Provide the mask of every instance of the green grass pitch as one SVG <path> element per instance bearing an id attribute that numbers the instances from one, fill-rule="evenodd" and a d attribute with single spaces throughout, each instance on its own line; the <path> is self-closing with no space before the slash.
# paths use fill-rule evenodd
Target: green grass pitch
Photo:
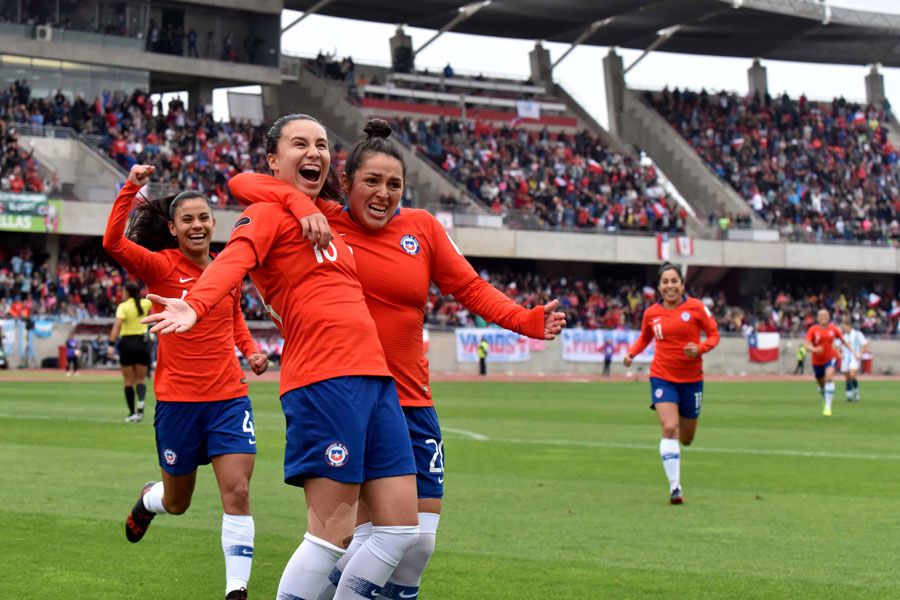
<path id="1" fill-rule="evenodd" d="M 849 599 L 900 598 L 900 486 L 899 383 L 862 381 L 862 403 L 846 405 L 840 383 L 833 418 L 825 419 L 811 377 L 795 383 L 708 383 L 696 443 L 682 453 L 686 505 L 671 507 L 657 449 L 660 428 L 648 407 L 647 383 L 435 383 L 434 389 L 445 437 L 447 495 L 435 553 L 422 585 L 420 597 L 428 599 Z M 109 378 L 46 383 L 5 381 L 0 373 L 0 544 L 0 599 L 224 598 L 223 561 L 220 544 L 221 509 L 210 468 L 202 468 L 192 508 L 183 516 L 158 518 L 141 544 L 128 544 L 123 535 L 123 519 L 143 482 L 158 477 L 151 423 L 125 424 L 120 382 Z M 259 454 L 251 488 L 256 524 L 256 551 L 250 588 L 251 598 L 274 598 L 281 570 L 305 531 L 305 507 L 300 490 L 282 484 L 283 419 L 273 383 L 252 386 Z"/>

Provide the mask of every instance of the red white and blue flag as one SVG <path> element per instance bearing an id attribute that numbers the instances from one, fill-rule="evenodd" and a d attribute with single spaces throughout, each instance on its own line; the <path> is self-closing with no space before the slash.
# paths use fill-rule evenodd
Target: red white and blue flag
<path id="1" fill-rule="evenodd" d="M 671 250 L 668 233 L 656 234 L 657 246 L 657 258 L 663 261 L 668 261 L 671 257 Z"/>
<path id="2" fill-rule="evenodd" d="M 748 353 L 750 362 L 762 363 L 775 361 L 779 359 L 780 339 L 780 334 L 776 332 L 767 332 L 763 333 L 753 332 L 748 338 Z"/>

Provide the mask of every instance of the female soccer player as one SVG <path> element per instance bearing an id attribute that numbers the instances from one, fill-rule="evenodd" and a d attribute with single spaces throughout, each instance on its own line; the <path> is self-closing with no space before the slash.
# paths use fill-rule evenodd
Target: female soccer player
<path id="1" fill-rule="evenodd" d="M 518 306 L 478 276 L 437 220 L 425 210 L 399 208 L 405 177 L 405 164 L 399 148 L 389 137 L 392 129 L 384 120 L 372 119 L 365 126 L 367 137 L 350 148 L 340 185 L 349 200 L 346 211 L 339 203 L 319 199 L 316 203 L 345 242 L 352 248 L 365 298 L 397 386 L 417 464 L 417 486 L 420 535 L 418 544 L 404 557 L 382 592 L 382 598 L 416 598 L 423 571 L 433 551 L 443 497 L 444 457 L 442 437 L 430 390 L 428 363 L 423 349 L 422 329 L 429 282 L 436 282 L 444 293 L 452 293 L 470 311 L 507 328 L 537 339 L 553 339 L 565 323 L 564 314 L 555 311 L 558 300 L 529 310 Z M 243 202 L 272 202 L 287 208 L 302 218 L 311 209 L 310 199 L 295 188 L 267 175 L 247 173 L 235 176 L 229 184 L 234 195 Z M 356 533 L 346 556 L 339 561 L 331 581 L 338 581 L 343 565 L 371 534 L 372 528 L 363 502 L 358 515 Z M 331 598 L 333 587 L 319 598 Z"/>
<path id="2" fill-rule="evenodd" d="M 837 355 L 834 348 L 836 340 L 840 341 L 859 362 L 860 356 L 847 346 L 840 329 L 832 323 L 829 311 L 823 308 L 817 312 L 817 323 L 810 326 L 803 344 L 809 350 L 812 355 L 811 361 L 820 393 L 824 399 L 823 415 L 829 418 L 832 414 L 832 406 L 835 388 L 833 380 L 837 361 Z"/>
<path id="3" fill-rule="evenodd" d="M 254 525 L 249 502 L 249 484 L 254 466 L 256 446 L 251 403 L 247 395 L 247 383 L 233 350 L 236 343 L 256 374 L 264 373 L 269 361 L 258 350 L 243 319 L 240 306 L 240 287 L 233 286 L 213 308 L 202 324 L 186 336 L 160 338 L 154 385 L 157 401 L 154 422 L 162 481 L 145 485 L 126 520 L 126 538 L 133 543 L 143 538 L 155 514 L 183 514 L 190 505 L 199 465 L 212 463 L 219 487 L 224 512 L 221 537 L 226 567 L 226 599 L 245 599 L 253 553 Z M 125 229 L 136 195 L 155 169 L 151 166 L 135 165 L 112 208 L 103 242 L 104 249 L 132 274 L 146 281 L 151 291 L 171 295 L 185 295 L 211 263 L 210 244 L 215 223 L 207 197 L 189 190 L 174 197 L 139 204 L 126 238 Z"/>
<path id="4" fill-rule="evenodd" d="M 109 352 L 112 353 L 117 339 L 121 370 L 124 382 L 124 392 L 129 414 L 126 418 L 126 422 L 140 422 L 143 418 L 146 390 L 145 380 L 150 363 L 150 357 L 147 325 L 140 320 L 151 312 L 151 302 L 140 295 L 140 284 L 132 281 L 125 284 L 125 288 L 128 298 L 117 306 L 115 321 L 109 337 Z M 138 394 L 137 410 L 135 410 L 135 390 Z"/>
<path id="5" fill-rule="evenodd" d="M 282 356 L 281 401 L 286 418 L 285 483 L 304 487 L 308 509 L 307 533 L 286 567 L 279 586 L 279 598 L 315 599 L 329 584 L 329 575 L 352 537 L 359 498 L 364 498 L 373 522 L 372 534 L 346 565 L 337 587 L 336 600 L 376 598 L 402 557 L 418 540 L 415 463 L 406 425 L 374 323 L 368 311 L 357 276 L 354 255 L 340 236 L 329 242 L 320 239 L 315 246 L 302 237 L 318 219 L 326 229 L 325 217 L 312 206 L 300 229 L 289 211 L 268 202 L 251 205 L 237 220 L 229 243 L 185 299 L 159 298 L 167 310 L 147 319 L 158 333 L 186 331 L 198 321 L 201 325 L 209 307 L 249 272 L 285 342 Z M 313 199 L 324 187 L 331 160 L 325 130 L 317 121 L 306 115 L 287 115 L 274 123 L 267 134 L 267 160 L 276 178 Z"/>
<path id="6" fill-rule="evenodd" d="M 659 450 L 670 487 L 670 504 L 681 504 L 685 501 L 680 480 L 680 444 L 691 445 L 695 435 L 701 408 L 703 388 L 702 356 L 718 345 L 719 337 L 716 322 L 709 310 L 697 299 L 686 296 L 683 276 L 676 265 L 666 262 L 658 269 L 658 289 L 662 301 L 646 309 L 642 318 L 641 334 L 628 351 L 624 361 L 625 367 L 630 367 L 634 359 L 655 337 L 656 343 L 655 353 L 650 369 L 651 407 L 656 410 L 662 430 Z M 701 343 L 701 331 L 707 336 Z"/>
<path id="7" fill-rule="evenodd" d="M 842 321 L 842 330 L 845 337 L 846 343 L 843 349 L 841 360 L 841 371 L 845 376 L 846 385 L 845 394 L 847 402 L 858 402 L 860 398 L 859 393 L 858 373 L 860 366 L 860 357 L 868 348 L 868 339 L 850 320 L 848 316 Z"/>

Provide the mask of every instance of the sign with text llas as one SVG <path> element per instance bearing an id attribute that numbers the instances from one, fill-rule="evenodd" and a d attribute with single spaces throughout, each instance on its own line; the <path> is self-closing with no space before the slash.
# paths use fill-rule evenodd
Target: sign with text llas
<path id="1" fill-rule="evenodd" d="M 61 200 L 49 200 L 45 194 L 0 192 L 0 230 L 40 233 L 58 233 L 61 214 Z"/>

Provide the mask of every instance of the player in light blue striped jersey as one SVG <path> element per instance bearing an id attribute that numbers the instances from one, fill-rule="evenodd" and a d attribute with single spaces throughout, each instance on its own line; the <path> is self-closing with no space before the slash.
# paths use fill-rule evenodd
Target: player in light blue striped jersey
<path id="1" fill-rule="evenodd" d="M 841 372 L 845 375 L 846 387 L 846 401 L 851 402 L 859 402 L 859 386 L 857 376 L 860 366 L 860 358 L 868 346 L 868 340 L 865 336 L 850 320 L 845 318 L 842 323 L 842 328 L 846 342 L 843 346 L 841 362 Z"/>

